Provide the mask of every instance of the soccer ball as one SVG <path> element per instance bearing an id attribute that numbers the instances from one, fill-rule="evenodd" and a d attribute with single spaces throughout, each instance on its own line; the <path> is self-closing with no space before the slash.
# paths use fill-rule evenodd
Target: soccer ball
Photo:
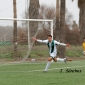
<path id="1" fill-rule="evenodd" d="M 31 59 L 31 62 L 35 62 L 35 59 Z"/>
<path id="2" fill-rule="evenodd" d="M 84 56 L 85 55 L 85 51 L 83 51 Z"/>

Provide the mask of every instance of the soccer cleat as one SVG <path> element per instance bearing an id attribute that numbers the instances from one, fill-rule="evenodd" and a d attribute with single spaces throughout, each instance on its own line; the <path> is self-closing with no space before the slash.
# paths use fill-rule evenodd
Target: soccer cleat
<path id="1" fill-rule="evenodd" d="M 45 73 L 48 71 L 43 71 Z"/>
<path id="2" fill-rule="evenodd" d="M 48 71 L 45 70 L 42 72 L 46 73 Z"/>
<path id="3" fill-rule="evenodd" d="M 43 71 L 45 73 L 48 71 Z"/>
<path id="4" fill-rule="evenodd" d="M 64 60 L 65 64 L 67 60 L 66 59 L 65 57 Z"/>

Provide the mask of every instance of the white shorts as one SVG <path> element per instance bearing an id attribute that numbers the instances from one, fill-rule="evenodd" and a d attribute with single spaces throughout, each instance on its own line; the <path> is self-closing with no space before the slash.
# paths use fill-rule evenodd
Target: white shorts
<path id="1" fill-rule="evenodd" d="M 55 58 L 56 57 L 56 53 L 50 53 L 50 57 Z"/>

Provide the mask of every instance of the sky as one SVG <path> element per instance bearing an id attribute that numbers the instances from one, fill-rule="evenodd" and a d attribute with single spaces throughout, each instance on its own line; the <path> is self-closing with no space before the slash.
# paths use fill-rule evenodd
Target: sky
<path id="1" fill-rule="evenodd" d="M 13 4 L 12 6 L 13 1 L 12 3 L 13 0 L 0 0 L 0 17 L 3 18 L 1 17 L 6 18 L 13 18 Z M 66 0 L 66 7 L 71 14 L 73 15 L 73 19 L 76 20 L 77 24 L 79 21 L 79 9 L 77 5 L 77 0 L 73 0 L 75 1 L 73 3 L 72 0 Z M 27 2 L 26 4 L 26 0 L 17 0 L 17 16 L 18 18 L 22 18 L 23 15 L 26 8 Z M 41 6 L 41 4 L 46 4 L 50 6 L 56 6 L 56 0 L 39 0 Z M 0 23 L 5 24 L 7 24 L 3 22 L 5 21 L 0 21 Z M 28 1 L 29 1 L 30 0 L 28 0 Z"/>

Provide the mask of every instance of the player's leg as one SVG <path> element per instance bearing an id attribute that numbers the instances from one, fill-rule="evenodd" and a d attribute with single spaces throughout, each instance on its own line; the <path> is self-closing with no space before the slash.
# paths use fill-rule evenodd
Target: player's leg
<path id="1" fill-rule="evenodd" d="M 56 63 L 58 61 L 65 62 L 66 64 L 66 58 L 56 58 L 56 54 L 58 53 L 55 52 L 53 53 L 50 54 L 50 55 Z"/>
<path id="2" fill-rule="evenodd" d="M 56 58 L 56 53 L 51 53 L 50 56 L 52 56 L 52 57 L 55 62 L 60 61 L 61 62 L 65 62 L 66 64 L 66 58 Z"/>
<path id="3" fill-rule="evenodd" d="M 64 62 L 66 63 L 66 58 L 57 58 L 57 61 Z"/>
<path id="4" fill-rule="evenodd" d="M 55 57 L 53 58 L 54 62 L 57 62 L 57 58 Z"/>
<path id="5" fill-rule="evenodd" d="M 47 64 L 44 71 L 46 72 L 48 69 L 51 63 L 52 57 L 49 57 L 48 60 Z"/>
<path id="6" fill-rule="evenodd" d="M 85 56 L 85 51 L 83 51 L 83 55 Z"/>
<path id="7" fill-rule="evenodd" d="M 65 62 L 66 64 L 66 58 L 58 58 L 54 57 L 53 59 L 55 62 L 60 61 L 61 62 Z"/>

